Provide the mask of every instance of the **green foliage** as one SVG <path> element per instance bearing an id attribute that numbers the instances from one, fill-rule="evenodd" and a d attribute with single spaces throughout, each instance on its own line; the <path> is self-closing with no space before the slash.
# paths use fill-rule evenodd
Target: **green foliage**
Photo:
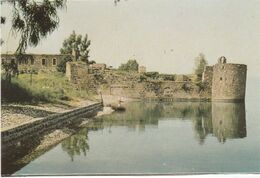
<path id="1" fill-rule="evenodd" d="M 89 62 L 89 54 L 90 50 L 89 49 L 91 42 L 88 38 L 88 37 L 87 33 L 83 39 L 82 36 L 83 35 L 77 35 L 74 30 L 71 35 L 66 39 L 64 40 L 62 48 L 60 49 L 60 53 L 63 54 L 73 54 L 73 50 L 74 51 L 76 56 L 76 60 L 80 60 L 87 63 Z"/>
<path id="2" fill-rule="evenodd" d="M 188 83 L 184 83 L 182 86 L 182 88 L 185 92 L 189 92 L 191 89 L 191 88 Z"/>
<path id="3" fill-rule="evenodd" d="M 145 76 L 152 79 L 158 79 L 159 77 L 159 73 L 157 72 L 148 72 L 144 73 Z"/>
<path id="4" fill-rule="evenodd" d="M 200 81 L 202 77 L 202 74 L 204 70 L 204 68 L 207 64 L 207 62 L 204 54 L 200 53 L 195 59 L 195 67 L 194 72 L 197 76 L 197 80 Z"/>
<path id="5" fill-rule="evenodd" d="M 10 82 L 11 80 L 12 73 L 14 76 L 15 74 L 18 75 L 18 67 L 14 60 L 13 60 L 10 62 L 2 61 L 1 65 L 3 70 L 3 72 L 5 76 L 5 81 L 6 81 Z"/>
<path id="6" fill-rule="evenodd" d="M 165 81 L 175 81 L 176 79 L 176 75 L 172 74 L 159 74 L 159 77 L 163 79 Z"/>
<path id="7" fill-rule="evenodd" d="M 73 161 L 75 156 L 77 155 L 81 155 L 81 153 L 83 153 L 85 157 L 89 149 L 88 140 L 88 129 L 86 128 L 83 129 L 76 133 L 78 134 L 73 135 L 67 139 L 62 142 L 61 147 L 62 145 L 62 150 L 66 152 L 70 156 L 71 160 L 72 161 Z"/>
<path id="8" fill-rule="evenodd" d="M 1 100 L 8 102 L 58 102 L 66 100 L 71 100 L 79 98 L 83 98 L 90 99 L 91 95 L 88 90 L 76 90 L 74 86 L 68 81 L 66 79 L 62 73 L 56 73 L 52 74 L 46 73 L 41 73 L 32 76 L 32 84 L 30 84 L 30 74 L 20 74 L 18 78 L 13 78 L 11 84 L 4 79 L 0 80 L 2 81 Z"/>
<path id="9" fill-rule="evenodd" d="M 139 80 L 137 81 L 142 82 L 147 81 L 147 77 L 143 74 L 141 74 Z"/>
<path id="10" fill-rule="evenodd" d="M 138 64 L 136 60 L 127 60 L 129 61 L 125 64 L 121 64 L 118 69 L 124 71 L 138 71 L 139 64 Z"/>
<path id="11" fill-rule="evenodd" d="M 58 72 L 60 72 L 65 73 L 66 71 L 66 63 L 72 61 L 72 58 L 69 56 L 65 56 L 57 66 L 58 67 L 56 67 Z"/>
<path id="12" fill-rule="evenodd" d="M 207 83 L 200 81 L 195 84 L 199 87 L 199 91 L 204 91 L 207 87 Z"/>
<path id="13" fill-rule="evenodd" d="M 10 1 L 5 1 L 13 6 L 12 17 L 12 29 L 17 32 L 21 35 L 18 47 L 16 51 L 18 53 L 24 53 L 27 48 L 28 44 L 31 46 L 37 46 L 40 40 L 45 37 L 52 32 L 58 27 L 59 22 L 59 18 L 56 10 L 63 8 L 65 6 L 66 0 L 46 0 L 42 1 L 30 0 L 32 1 L 26 0 L 18 0 L 20 1 L 12 0 L 8 0 Z"/>

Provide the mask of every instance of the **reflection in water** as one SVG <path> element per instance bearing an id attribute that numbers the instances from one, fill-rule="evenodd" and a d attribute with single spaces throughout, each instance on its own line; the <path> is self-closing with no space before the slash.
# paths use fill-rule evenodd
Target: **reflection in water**
<path id="1" fill-rule="evenodd" d="M 86 153 L 89 149 L 89 146 L 87 142 L 88 140 L 88 130 L 86 128 L 81 130 L 78 133 L 63 141 L 62 143 L 62 147 L 63 151 L 66 151 L 70 157 L 72 162 L 74 160 L 74 156 L 77 155 L 81 155 L 82 152 L 86 157 Z"/>
<path id="2" fill-rule="evenodd" d="M 149 125 L 157 128 L 160 120 L 170 119 L 171 120 L 191 120 L 194 128 L 196 138 L 200 144 L 203 144 L 207 135 L 212 135 L 218 138 L 219 142 L 224 142 L 228 138 L 232 139 L 237 138 L 241 138 L 246 137 L 246 130 L 245 107 L 245 103 L 221 103 L 199 102 L 177 102 L 173 103 L 169 102 L 163 102 L 159 103 L 153 102 L 148 103 L 140 102 L 130 103 L 126 105 L 127 109 L 126 113 L 116 113 L 112 115 L 105 116 L 97 121 L 94 121 L 96 124 L 102 122 L 103 127 L 121 126 L 125 126 L 129 128 L 129 130 L 135 131 L 136 130 L 141 131 L 145 131 L 145 127 Z"/>
<path id="3" fill-rule="evenodd" d="M 246 129 L 245 108 L 245 104 L 243 103 L 212 103 L 212 116 L 213 130 L 213 134 L 217 137 L 219 141 L 223 143 L 225 142 L 227 138 L 233 139 L 234 138 L 242 138 L 246 137 Z"/>
<path id="4" fill-rule="evenodd" d="M 144 132 L 151 129 L 157 129 L 160 124 L 160 121 L 167 120 L 181 120 L 191 122 L 193 127 L 195 138 L 201 146 L 203 144 L 208 135 L 217 137 L 220 142 L 224 143 L 227 139 L 242 138 L 246 137 L 246 128 L 245 107 L 245 103 L 220 103 L 198 102 L 158 102 L 160 103 L 152 102 L 135 102 L 126 104 L 126 112 L 122 113 L 115 113 L 111 115 L 107 115 L 92 121 L 87 124 L 74 135 L 64 140 L 61 144 L 62 150 L 68 154 L 72 162 L 74 160 L 75 156 L 86 155 L 91 147 L 88 142 L 88 135 L 90 131 L 104 130 L 103 129 L 108 127 L 106 135 L 112 133 L 114 127 L 126 127 L 129 132 Z M 7 161 L 10 165 L 5 169 L 9 172 L 13 173 L 30 162 L 30 160 L 26 160 L 25 164 L 18 164 L 20 158 L 15 155 L 15 162 L 11 161 Z M 27 153 L 32 152 L 39 143 L 35 141 L 36 145 L 29 148 L 27 148 L 29 144 L 25 143 L 21 144 L 27 146 L 23 151 L 23 146 L 19 146 L 21 149 L 23 154 L 19 153 L 23 158 Z M 173 124 L 176 122 L 168 122 Z M 14 150 L 13 152 L 19 152 Z M 35 157 L 31 159 L 32 161 Z"/>

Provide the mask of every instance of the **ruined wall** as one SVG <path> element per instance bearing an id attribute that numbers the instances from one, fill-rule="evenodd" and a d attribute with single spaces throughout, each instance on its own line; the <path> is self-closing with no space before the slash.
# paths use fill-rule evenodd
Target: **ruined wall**
<path id="1" fill-rule="evenodd" d="M 210 97 L 206 92 L 200 91 L 199 92 L 199 87 L 195 84 L 191 82 L 184 82 L 162 81 L 159 82 L 157 81 L 146 81 L 144 82 L 140 82 L 133 84 L 125 85 L 119 84 L 110 86 L 106 89 L 101 90 L 104 94 L 108 94 L 118 96 L 123 96 L 132 98 L 147 99 L 157 99 L 166 100 L 170 98 L 173 100 L 175 99 L 182 100 L 192 99 L 197 100 L 206 99 L 206 100 L 210 99 Z"/>
<path id="2" fill-rule="evenodd" d="M 18 69 L 20 72 L 24 72 L 32 70 L 36 70 L 37 71 L 42 70 L 46 71 L 47 70 L 52 71 L 56 71 L 56 66 L 61 62 L 64 57 L 68 56 L 72 58 L 72 56 L 70 55 L 50 54 L 26 54 L 18 58 L 15 54 L 1 54 L 1 60 L 7 62 L 11 62 L 13 59 L 18 65 Z"/>
<path id="3" fill-rule="evenodd" d="M 84 80 L 84 79 L 88 74 L 88 67 L 86 63 L 80 62 L 67 62 L 66 65 L 66 76 L 68 79 L 70 81 L 75 84 L 80 83 L 80 80 Z"/>
<path id="4" fill-rule="evenodd" d="M 239 101 L 243 101 L 245 97 L 246 83 L 246 78 L 247 66 L 242 64 L 221 63 L 220 63 L 213 65 L 213 70 L 212 91 L 212 99 L 215 100 L 222 100 Z"/>
<path id="5" fill-rule="evenodd" d="M 141 73 L 145 73 L 146 71 L 146 67 L 144 66 L 139 66 L 138 68 L 138 72 Z"/>

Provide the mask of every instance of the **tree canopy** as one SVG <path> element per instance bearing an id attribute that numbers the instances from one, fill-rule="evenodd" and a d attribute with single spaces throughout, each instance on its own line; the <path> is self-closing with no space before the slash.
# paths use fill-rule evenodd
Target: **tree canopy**
<path id="1" fill-rule="evenodd" d="M 136 60 L 127 60 L 129 61 L 125 64 L 121 64 L 119 67 L 119 70 L 128 71 L 138 71 L 138 69 L 139 65 Z"/>
<path id="2" fill-rule="evenodd" d="M 203 71 L 204 71 L 204 68 L 208 63 L 206 59 L 204 54 L 200 53 L 195 59 L 195 67 L 194 72 L 197 76 L 197 77 L 201 79 Z"/>
<path id="3" fill-rule="evenodd" d="M 71 54 L 75 53 L 76 60 L 80 60 L 85 62 L 88 63 L 89 61 L 89 54 L 90 50 L 89 49 L 91 42 L 88 38 L 88 35 L 86 34 L 83 39 L 81 34 L 77 35 L 74 30 L 71 35 L 66 39 L 64 41 L 61 50 L 60 48 L 60 53 L 63 54 Z"/>
<path id="4" fill-rule="evenodd" d="M 12 15 L 12 28 L 15 32 L 20 34 L 20 39 L 18 47 L 16 53 L 20 54 L 25 53 L 28 46 L 37 46 L 40 40 L 45 37 L 52 32 L 58 27 L 59 22 L 59 18 L 57 14 L 57 10 L 65 7 L 66 0 L 45 0 L 41 1 L 33 0 L 9 0 L 0 2 L 5 2 L 11 4 L 13 8 Z M 1 16 L 1 23 L 5 23 L 5 18 Z"/>

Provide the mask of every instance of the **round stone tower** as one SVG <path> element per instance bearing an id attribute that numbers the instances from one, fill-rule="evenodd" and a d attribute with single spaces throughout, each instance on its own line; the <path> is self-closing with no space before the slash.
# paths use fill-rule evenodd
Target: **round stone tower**
<path id="1" fill-rule="evenodd" d="M 215 101 L 244 101 L 245 96 L 246 84 L 246 80 L 247 66 L 243 64 L 236 64 L 226 63 L 226 58 L 224 57 L 220 57 L 217 64 L 216 63 L 213 67 L 212 92 L 212 100 Z"/>

